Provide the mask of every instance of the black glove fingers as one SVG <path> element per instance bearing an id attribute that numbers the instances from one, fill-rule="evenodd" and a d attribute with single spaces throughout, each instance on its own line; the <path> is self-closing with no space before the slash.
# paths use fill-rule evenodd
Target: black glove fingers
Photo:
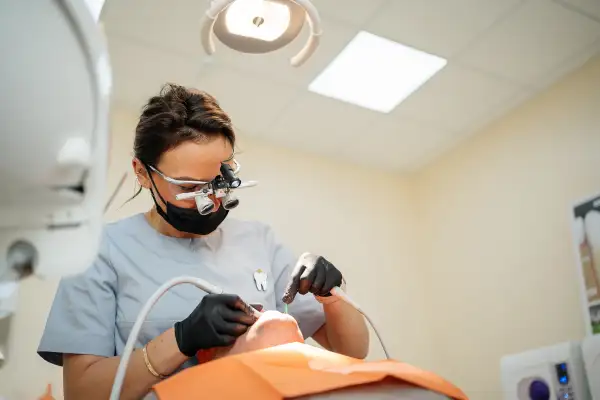
<path id="1" fill-rule="evenodd" d="M 310 288 L 310 292 L 316 295 L 320 296 L 322 292 L 323 288 L 323 287 L 326 283 L 326 272 L 325 270 L 320 268 L 316 268 L 315 271 L 315 275 L 314 279 Z"/>
<path id="2" fill-rule="evenodd" d="M 331 289 L 337 286 L 341 286 L 342 282 L 342 275 L 340 271 L 336 269 L 333 265 L 324 259 L 323 260 L 324 264 L 324 268 L 323 268 L 326 272 L 326 281 L 323 287 L 323 292 L 326 294 L 330 294 Z"/>
<path id="3" fill-rule="evenodd" d="M 248 326 L 240 323 L 231 322 L 223 320 L 216 322 L 214 326 L 215 330 L 220 337 L 225 336 L 231 336 L 236 338 L 244 334 L 248 330 Z"/>
<path id="4" fill-rule="evenodd" d="M 304 271 L 305 271 L 306 267 L 302 265 L 298 265 L 295 269 L 292 274 L 289 282 L 287 286 L 282 299 L 284 303 L 289 304 L 293 301 L 295 297 L 298 292 L 300 285 L 300 278 Z"/>
<path id="5" fill-rule="evenodd" d="M 215 346 L 219 347 L 223 347 L 233 345 L 235 342 L 237 338 L 236 336 L 224 335 L 218 335 L 217 339 L 215 342 Z"/>
<path id="6" fill-rule="evenodd" d="M 318 270 L 314 264 L 312 265 L 308 265 L 300 277 L 300 281 L 298 291 L 299 294 L 304 295 L 309 292 L 318 272 Z"/>
<path id="7" fill-rule="evenodd" d="M 237 295 L 237 300 L 232 304 L 229 305 L 230 309 L 237 310 L 241 311 L 243 313 L 247 316 L 251 317 L 252 321 L 252 323 L 256 321 L 258 319 L 255 315 L 254 309 L 247 303 L 238 296 Z"/>
<path id="8" fill-rule="evenodd" d="M 294 300 L 296 294 L 305 295 L 309 292 L 322 297 L 330 296 L 331 289 L 342 284 L 342 275 L 340 271 L 336 269 L 334 265 L 321 256 L 317 256 L 310 254 L 306 254 L 295 267 L 292 273 L 291 278 L 284 295 L 282 299 L 284 303 L 289 304 Z"/>
<path id="9" fill-rule="evenodd" d="M 176 341 L 180 351 L 188 357 L 193 357 L 198 350 L 226 346 L 233 344 L 236 338 L 245 333 L 248 329 L 257 319 L 251 307 L 236 295 L 227 294 L 209 295 L 203 297 L 202 301 L 187 318 L 174 324 Z"/>
<path id="10" fill-rule="evenodd" d="M 252 325 L 256 322 L 257 318 L 253 315 L 249 315 L 239 310 L 235 309 L 235 310 L 228 307 L 222 307 L 222 309 L 218 310 L 219 316 L 223 321 L 241 324 L 248 326 Z"/>

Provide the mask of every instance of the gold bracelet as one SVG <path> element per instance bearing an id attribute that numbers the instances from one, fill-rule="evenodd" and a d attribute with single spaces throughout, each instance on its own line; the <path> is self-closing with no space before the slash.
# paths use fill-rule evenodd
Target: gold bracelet
<path id="1" fill-rule="evenodd" d="M 151 374 L 157 378 L 161 379 L 165 379 L 167 377 L 158 373 L 154 368 L 150 362 L 147 352 L 147 344 L 142 348 L 144 360 L 148 370 Z"/>

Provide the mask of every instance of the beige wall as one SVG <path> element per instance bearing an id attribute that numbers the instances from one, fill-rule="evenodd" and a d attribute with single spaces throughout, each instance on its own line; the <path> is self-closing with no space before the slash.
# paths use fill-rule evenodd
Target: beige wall
<path id="1" fill-rule="evenodd" d="M 415 194 L 418 206 L 420 237 L 420 259 L 432 305 L 433 332 L 439 371 L 470 392 L 473 400 L 493 400 L 501 398 L 499 360 L 502 355 L 572 339 L 579 339 L 585 334 L 568 210 L 575 202 L 600 192 L 600 59 L 596 59 L 582 69 L 424 170 L 415 178 Z"/>
<path id="2" fill-rule="evenodd" d="M 232 214 L 240 218 L 261 220 L 271 224 L 282 239 L 297 252 L 310 251 L 324 254 L 342 270 L 348 280 L 348 291 L 369 313 L 382 331 L 390 351 L 398 357 L 424 367 L 432 367 L 426 316 L 416 261 L 416 235 L 413 231 L 415 225 L 408 183 L 398 177 L 277 148 L 242 139 L 240 159 L 243 178 L 260 180 L 260 185 L 241 193 L 241 206 Z M 11 345 L 12 357 L 0 374 L 0 394 L 12 400 L 31 399 L 41 394 L 48 382 L 53 383 L 57 393 L 61 395 L 61 370 L 43 362 L 35 353 L 57 282 L 41 282 L 33 279 L 22 286 L 19 313 L 15 319 Z M 114 188 L 123 172 L 130 169 L 132 137 L 136 114 L 116 108 L 113 117 L 113 135 L 109 187 Z M 152 205 L 146 193 L 121 207 L 133 193 L 134 183 L 131 175 L 115 201 L 106 219 L 111 220 L 145 210 Z M 381 358 L 383 354 L 377 341 L 373 337 L 370 357 Z"/>

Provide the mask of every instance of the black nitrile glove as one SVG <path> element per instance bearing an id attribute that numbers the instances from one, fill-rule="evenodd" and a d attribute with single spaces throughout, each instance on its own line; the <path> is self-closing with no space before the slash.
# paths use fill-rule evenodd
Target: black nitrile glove
<path id="1" fill-rule="evenodd" d="M 191 358 L 200 350 L 226 346 L 233 344 L 238 337 L 246 332 L 249 326 L 253 325 L 257 320 L 251 307 L 238 296 L 230 294 L 210 294 L 204 296 L 200 303 L 188 317 L 174 325 L 176 341 L 181 353 Z"/>
<path id="2" fill-rule="evenodd" d="M 293 301 L 297 293 L 304 295 L 310 292 L 316 296 L 323 297 L 331 296 L 330 292 L 334 287 L 342 285 L 343 278 L 341 272 L 332 264 L 323 257 L 310 254 L 303 255 L 301 263 L 297 264 L 291 275 L 289 282 L 282 299 L 284 303 L 289 304 Z"/>

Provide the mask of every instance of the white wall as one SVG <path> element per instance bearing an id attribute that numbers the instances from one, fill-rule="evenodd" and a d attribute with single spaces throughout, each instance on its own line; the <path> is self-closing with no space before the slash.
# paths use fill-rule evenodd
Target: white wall
<path id="1" fill-rule="evenodd" d="M 582 69 L 425 169 L 415 178 L 415 194 L 418 206 L 420 237 L 420 261 L 426 276 L 427 291 L 431 296 L 434 339 L 438 370 L 472 395 L 472 400 L 493 400 L 501 398 L 499 360 L 502 355 L 582 337 L 585 333 L 568 209 L 577 201 L 600 192 L 600 59 L 596 58 Z"/>
<path id="2" fill-rule="evenodd" d="M 259 180 L 261 185 L 240 194 L 242 203 L 233 215 L 240 218 L 261 220 L 271 224 L 279 235 L 297 252 L 310 251 L 323 254 L 342 270 L 348 280 L 348 291 L 369 313 L 381 329 L 390 350 L 396 357 L 427 368 L 432 368 L 429 337 L 416 261 L 415 223 L 408 182 L 395 176 L 339 163 L 273 147 L 241 138 L 242 177 Z M 0 372 L 0 394 L 10 399 L 32 399 L 43 393 L 46 384 L 51 382 L 61 397 L 61 370 L 42 361 L 35 352 L 57 283 L 32 280 L 24 284 L 20 299 L 20 309 L 13 326 L 10 362 Z M 132 140 L 137 115 L 122 109 L 114 109 L 113 134 L 109 187 L 113 189 L 124 171 L 129 171 Z M 128 180 L 115 201 L 107 219 L 111 220 L 146 210 L 152 203 L 146 192 L 135 200 L 120 207 L 133 193 L 134 183 L 130 174 Z M 377 340 L 373 336 L 371 357 L 383 357 Z"/>

